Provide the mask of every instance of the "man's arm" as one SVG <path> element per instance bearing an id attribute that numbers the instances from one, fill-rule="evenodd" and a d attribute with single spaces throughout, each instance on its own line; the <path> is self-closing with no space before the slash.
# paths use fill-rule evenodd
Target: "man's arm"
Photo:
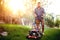
<path id="1" fill-rule="evenodd" d="M 34 17 L 38 17 L 37 16 L 34 12 Z"/>
<path id="2" fill-rule="evenodd" d="M 36 9 L 35 9 L 33 14 L 35 18 L 36 17 L 37 17 L 36 13 Z"/>

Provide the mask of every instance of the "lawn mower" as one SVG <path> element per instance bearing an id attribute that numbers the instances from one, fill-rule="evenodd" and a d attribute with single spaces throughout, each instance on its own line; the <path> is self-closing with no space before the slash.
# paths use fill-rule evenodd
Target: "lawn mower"
<path id="1" fill-rule="evenodd" d="M 37 18 L 35 21 L 35 23 L 33 23 L 32 30 L 29 31 L 29 33 L 26 38 L 29 40 L 40 40 L 43 35 L 41 31 L 40 20 Z"/>
<path id="2" fill-rule="evenodd" d="M 30 31 L 29 32 L 29 33 L 26 38 L 29 40 L 40 40 L 43 34 L 39 31 L 36 31 L 32 30 Z"/>

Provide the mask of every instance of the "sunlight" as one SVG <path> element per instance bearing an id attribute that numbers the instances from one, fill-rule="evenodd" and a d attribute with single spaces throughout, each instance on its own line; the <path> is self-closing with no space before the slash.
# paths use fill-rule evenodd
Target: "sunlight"
<path id="1" fill-rule="evenodd" d="M 21 14 L 26 13 L 27 14 L 26 11 L 28 11 L 28 8 L 30 10 L 30 9 L 33 9 L 34 10 L 34 8 L 37 6 L 35 4 L 34 5 L 32 5 L 33 3 L 31 0 L 5 0 L 5 3 L 4 4 L 5 4 L 6 8 L 7 8 L 13 12 L 13 14 L 17 14 L 18 11 L 21 11 L 22 13 Z M 48 0 L 48 1 L 46 0 L 44 1 L 44 0 L 37 0 L 36 2 L 41 2 L 41 3 L 43 6 L 46 12 L 48 12 L 48 13 L 53 13 L 53 15 L 55 16 L 55 15 L 60 15 L 60 5 L 59 4 L 60 2 L 59 0 L 57 1 L 57 0 Z M 32 7 L 32 6 L 34 6 Z M 34 8 L 33 7 L 34 7 Z M 31 13 L 32 13 L 32 12 Z"/>
<path id="2" fill-rule="evenodd" d="M 13 11 L 13 13 L 15 13 L 19 10 L 22 10 L 24 13 L 25 9 L 25 6 L 24 5 L 25 1 L 23 0 L 24 1 L 20 0 L 9 0 L 6 5 L 7 5 L 9 9 Z M 6 1 L 7 1 L 8 0 L 6 0 Z"/>

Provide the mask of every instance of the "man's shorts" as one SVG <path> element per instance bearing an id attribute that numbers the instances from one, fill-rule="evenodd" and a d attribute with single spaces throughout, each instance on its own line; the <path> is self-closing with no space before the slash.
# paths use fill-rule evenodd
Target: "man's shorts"
<path id="1" fill-rule="evenodd" d="M 36 20 L 42 21 L 43 19 L 43 17 L 35 17 L 35 21 Z"/>

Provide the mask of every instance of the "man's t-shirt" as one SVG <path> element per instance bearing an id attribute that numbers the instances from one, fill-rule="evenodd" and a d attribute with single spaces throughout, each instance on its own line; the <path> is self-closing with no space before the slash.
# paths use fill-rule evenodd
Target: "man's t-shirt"
<path id="1" fill-rule="evenodd" d="M 41 7 L 40 9 L 36 8 L 35 7 L 34 13 L 38 16 L 36 17 L 41 18 L 41 15 L 42 17 L 44 13 L 45 13 L 43 8 Z"/>

